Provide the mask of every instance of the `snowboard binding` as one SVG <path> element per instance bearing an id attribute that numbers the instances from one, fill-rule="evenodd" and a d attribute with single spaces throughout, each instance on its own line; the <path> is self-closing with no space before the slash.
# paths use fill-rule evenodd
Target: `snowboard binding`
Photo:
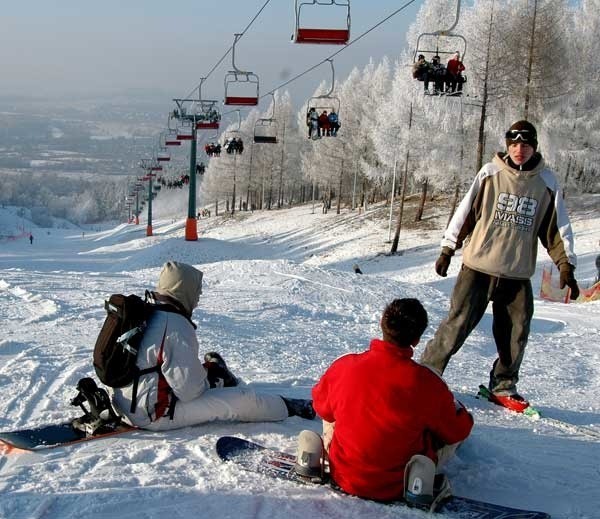
<path id="1" fill-rule="evenodd" d="M 96 383 L 92 378 L 87 377 L 79 380 L 76 387 L 78 391 L 77 396 L 70 401 L 71 405 L 78 406 L 83 410 L 84 415 L 72 421 L 72 427 L 83 432 L 90 436 L 100 433 L 106 433 L 115 430 L 117 426 L 121 423 L 121 419 L 114 410 L 111 404 L 109 395 L 105 389 L 98 387 Z M 90 409 L 85 406 L 86 402 Z"/>

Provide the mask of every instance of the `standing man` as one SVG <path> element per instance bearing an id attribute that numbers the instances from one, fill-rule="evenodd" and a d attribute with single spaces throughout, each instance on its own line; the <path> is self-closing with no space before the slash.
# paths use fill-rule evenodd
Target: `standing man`
<path id="1" fill-rule="evenodd" d="M 449 313 L 425 348 L 420 361 L 442 374 L 450 359 L 460 348 L 482 317 L 490 301 L 493 305 L 493 332 L 498 354 L 490 373 L 489 388 L 499 403 L 516 411 L 523 411 L 529 404 L 517 391 L 519 372 L 529 334 L 533 310 L 533 297 L 530 279 L 535 272 L 538 238 L 559 269 L 561 289 L 568 285 L 573 301 L 580 293 L 574 275 L 576 257 L 573 251 L 573 233 L 556 177 L 545 165 L 541 155 L 537 150 L 537 135 L 535 127 L 528 121 L 522 120 L 513 124 L 505 135 L 508 153 L 497 153 L 491 162 L 482 167 L 450 222 L 444 234 L 441 254 L 434 266 L 438 275 L 445 277 L 452 257 L 468 238 L 463 253 L 463 263 L 452 294 Z"/>

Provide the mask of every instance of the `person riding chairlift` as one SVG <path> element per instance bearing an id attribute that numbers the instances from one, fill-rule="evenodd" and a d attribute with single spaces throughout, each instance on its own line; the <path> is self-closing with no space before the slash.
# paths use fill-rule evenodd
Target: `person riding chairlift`
<path id="1" fill-rule="evenodd" d="M 307 113 L 307 117 L 306 121 L 308 128 L 308 136 L 310 139 L 313 135 L 318 134 L 318 121 L 319 117 L 314 107 L 311 107 Z"/>
<path id="2" fill-rule="evenodd" d="M 417 62 L 413 63 L 412 72 L 413 78 L 424 82 L 424 93 L 428 94 L 429 79 L 431 70 L 430 69 L 430 64 L 426 60 L 424 54 L 419 54 Z"/>
<path id="3" fill-rule="evenodd" d="M 447 73 L 446 69 L 440 62 L 440 57 L 441 56 L 437 55 L 433 57 L 431 65 L 431 74 L 434 80 L 434 95 L 440 95 L 444 93 L 444 89 L 446 80 Z"/>
<path id="4" fill-rule="evenodd" d="M 446 69 L 447 73 L 446 80 L 446 92 L 453 93 L 457 92 L 457 96 L 462 94 L 462 86 L 465 80 L 461 73 L 465 70 L 465 66 L 460 60 L 460 54 L 457 50 L 449 61 L 448 61 Z"/>

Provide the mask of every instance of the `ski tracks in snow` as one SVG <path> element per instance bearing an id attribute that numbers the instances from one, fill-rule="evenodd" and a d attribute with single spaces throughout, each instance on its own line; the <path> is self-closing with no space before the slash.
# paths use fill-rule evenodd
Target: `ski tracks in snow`
<path id="1" fill-rule="evenodd" d="M 4 279 L 0 279 L 0 308 L 3 315 L 1 317 L 8 320 L 17 320 L 23 326 L 29 325 L 47 319 L 54 317 L 58 312 L 60 308 L 55 300 L 45 298 L 39 294 L 31 292 L 23 287 L 12 285 Z"/>

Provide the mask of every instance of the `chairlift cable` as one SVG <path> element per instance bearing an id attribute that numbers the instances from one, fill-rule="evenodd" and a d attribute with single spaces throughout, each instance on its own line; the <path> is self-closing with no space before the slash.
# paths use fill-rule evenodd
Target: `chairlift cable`
<path id="1" fill-rule="evenodd" d="M 272 0 L 266 0 L 263 5 L 244 29 L 240 34 L 238 40 L 242 38 L 255 21 L 270 2 Z M 230 53 L 233 49 L 233 45 L 227 49 L 225 53 L 212 68 L 204 78 L 204 80 L 208 79 L 211 75 L 219 66 Z M 199 88 L 201 84 L 198 84 L 184 99 L 189 99 Z"/>
<path id="2" fill-rule="evenodd" d="M 416 2 L 416 0 L 409 0 L 399 8 L 373 26 L 346 44 L 346 45 L 318 63 L 290 79 L 268 92 L 259 97 L 260 99 L 273 94 L 278 90 L 286 86 L 312 71 L 333 58 L 345 50 L 371 32 L 401 12 L 412 4 Z"/>

